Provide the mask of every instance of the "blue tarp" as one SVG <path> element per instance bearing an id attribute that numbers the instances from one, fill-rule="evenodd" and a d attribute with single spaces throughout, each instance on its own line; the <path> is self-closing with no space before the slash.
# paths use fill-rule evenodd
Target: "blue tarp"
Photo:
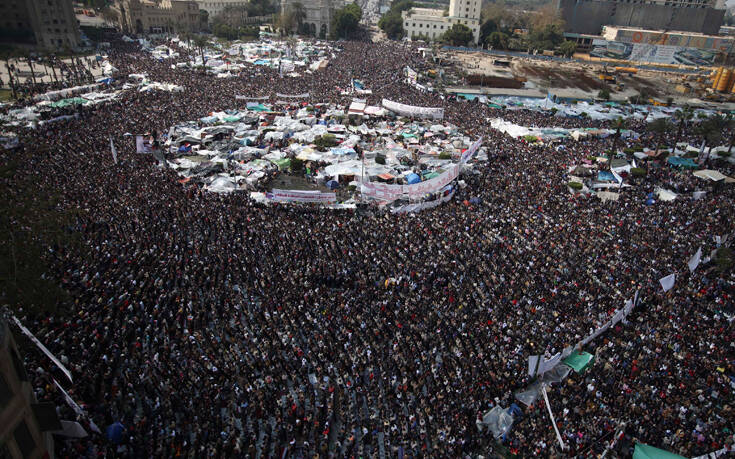
<path id="1" fill-rule="evenodd" d="M 406 176 L 406 180 L 408 184 L 413 184 L 418 183 L 422 180 L 421 179 L 418 174 L 412 173 Z"/>
<path id="2" fill-rule="evenodd" d="M 331 190 L 333 190 L 339 188 L 339 184 L 338 182 L 334 180 L 329 180 L 331 181 L 326 182 L 326 186 Z"/>
<path id="3" fill-rule="evenodd" d="M 124 426 L 119 422 L 115 422 L 107 427 L 106 432 L 107 438 L 112 442 L 116 444 L 121 443 L 124 430 Z"/>
<path id="4" fill-rule="evenodd" d="M 600 181 L 613 182 L 617 182 L 617 181 L 614 176 L 610 171 L 599 171 L 598 174 L 597 180 Z"/>
<path id="5" fill-rule="evenodd" d="M 355 89 L 362 90 L 364 89 L 364 84 L 359 80 L 353 79 L 353 84 Z"/>
<path id="6" fill-rule="evenodd" d="M 255 65 L 269 65 L 270 61 L 268 60 L 263 59 L 259 59 L 254 62 Z"/>
<path id="7" fill-rule="evenodd" d="M 697 162 L 696 164 L 692 158 L 685 158 L 673 156 L 670 156 L 667 161 L 669 165 L 681 167 L 696 168 L 698 167 Z"/>

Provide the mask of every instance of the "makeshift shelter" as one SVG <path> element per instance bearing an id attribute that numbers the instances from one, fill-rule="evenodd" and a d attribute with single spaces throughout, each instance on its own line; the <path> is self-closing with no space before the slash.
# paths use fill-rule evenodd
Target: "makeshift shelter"
<path id="1" fill-rule="evenodd" d="M 330 190 L 334 190 L 339 188 L 339 184 L 338 182 L 334 180 L 329 180 L 331 181 L 326 182 L 326 187 L 330 189 Z"/>
<path id="2" fill-rule="evenodd" d="M 415 173 L 409 173 L 405 178 L 407 184 L 414 184 L 418 183 L 422 180 L 421 179 L 419 175 Z"/>
<path id="3" fill-rule="evenodd" d="M 636 443 L 633 455 L 633 459 L 684 459 L 684 457 L 677 454 L 672 453 L 668 451 L 651 446 L 640 443 Z"/>
<path id="4" fill-rule="evenodd" d="M 670 156 L 667 160 L 667 163 L 672 166 L 677 167 L 695 169 L 698 167 L 697 163 L 691 158 L 687 158 L 674 156 Z"/>
<path id="5" fill-rule="evenodd" d="M 584 372 L 591 364 L 594 360 L 594 356 L 592 354 L 585 352 L 581 352 L 574 351 L 573 353 L 563 360 L 563 363 L 567 365 L 573 369 L 578 373 Z"/>
<path id="6" fill-rule="evenodd" d="M 716 182 L 723 181 L 723 179 L 725 183 L 731 183 L 735 182 L 735 179 L 727 176 L 715 170 L 704 169 L 704 170 L 693 171 L 693 175 L 700 178 Z"/>

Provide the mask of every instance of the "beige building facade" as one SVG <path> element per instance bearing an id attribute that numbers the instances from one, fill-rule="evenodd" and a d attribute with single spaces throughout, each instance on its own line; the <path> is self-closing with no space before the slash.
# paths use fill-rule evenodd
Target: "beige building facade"
<path id="1" fill-rule="evenodd" d="M 200 31 L 200 14 L 197 2 L 184 0 L 161 0 L 157 1 L 147 0 L 121 0 L 114 6 L 118 13 L 118 26 L 123 32 L 140 34 L 155 33 L 173 33 L 196 32 Z"/>
<path id="2" fill-rule="evenodd" d="M 448 11 L 438 9 L 416 8 L 402 12 L 403 26 L 407 36 L 413 39 L 423 39 L 432 41 L 440 38 L 443 33 L 455 24 L 462 24 L 469 28 L 473 35 L 473 43 L 478 43 L 480 28 L 481 0 L 451 0 Z"/>

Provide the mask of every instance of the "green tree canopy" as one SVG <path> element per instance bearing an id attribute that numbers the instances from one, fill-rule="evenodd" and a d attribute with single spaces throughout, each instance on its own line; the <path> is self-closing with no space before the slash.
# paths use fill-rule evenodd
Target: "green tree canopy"
<path id="1" fill-rule="evenodd" d="M 342 8 L 338 9 L 335 13 L 332 22 L 332 29 L 331 34 L 333 38 L 347 38 L 353 34 L 357 29 L 362 16 L 362 9 L 355 3 L 351 3 Z"/>
<path id="2" fill-rule="evenodd" d="M 403 37 L 405 32 L 403 25 L 403 19 L 400 13 L 394 12 L 388 12 L 380 18 L 378 25 L 383 31 L 389 39 L 399 39 Z"/>
<path id="3" fill-rule="evenodd" d="M 488 46 L 490 46 L 494 49 L 507 49 L 508 45 L 509 38 L 507 34 L 502 32 L 496 31 L 490 34 L 490 35 L 486 37 L 485 42 Z"/>
<path id="4" fill-rule="evenodd" d="M 570 40 L 566 40 L 559 45 L 559 51 L 563 56 L 568 57 L 572 56 L 576 50 L 577 46 L 575 42 Z"/>
<path id="5" fill-rule="evenodd" d="M 473 35 L 471 30 L 466 26 L 462 24 L 454 24 L 451 28 L 446 31 L 442 36 L 442 41 L 446 42 L 454 46 L 465 46 L 470 43 L 473 39 Z"/>

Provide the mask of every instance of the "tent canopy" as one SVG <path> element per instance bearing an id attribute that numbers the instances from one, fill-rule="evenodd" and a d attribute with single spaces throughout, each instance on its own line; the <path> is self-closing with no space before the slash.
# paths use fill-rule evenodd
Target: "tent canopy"
<path id="1" fill-rule="evenodd" d="M 418 183 L 422 180 L 421 179 L 418 174 L 414 173 L 411 173 L 406 176 L 406 182 L 409 184 L 413 184 Z"/>
<path id="2" fill-rule="evenodd" d="M 331 190 L 333 190 L 339 188 L 339 184 L 338 182 L 334 180 L 329 180 L 331 181 L 326 182 L 326 186 Z"/>
<path id="3" fill-rule="evenodd" d="M 640 443 L 636 443 L 634 452 L 633 459 L 684 459 L 684 457 L 664 450 Z"/>
<path id="4" fill-rule="evenodd" d="M 563 363 L 567 365 L 573 369 L 578 373 L 582 373 L 592 362 L 594 358 L 592 354 L 585 352 L 580 353 L 575 350 L 573 353 L 563 360 Z"/>

